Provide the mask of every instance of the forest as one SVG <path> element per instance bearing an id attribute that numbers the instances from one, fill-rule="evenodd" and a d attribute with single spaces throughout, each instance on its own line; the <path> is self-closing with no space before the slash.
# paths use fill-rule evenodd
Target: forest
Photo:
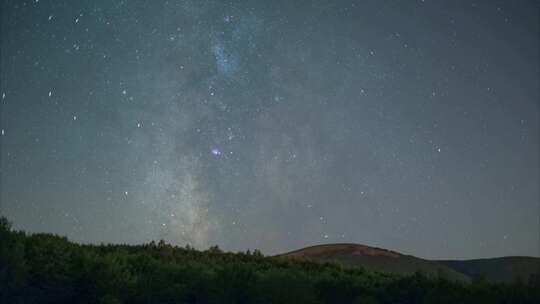
<path id="1" fill-rule="evenodd" d="M 0 303 L 103 303 L 288 303 L 454 303 L 540 303 L 539 276 L 533 276 L 528 280 L 519 280 L 509 284 L 488 282 L 480 277 L 469 283 L 450 280 L 443 273 L 432 275 L 417 273 L 411 276 L 392 275 L 373 272 L 358 268 L 348 268 L 337 264 L 321 263 L 282 257 L 265 257 L 259 250 L 235 253 L 222 252 L 216 245 L 202 252 L 188 247 L 171 246 L 162 241 L 139 245 L 85 245 L 71 242 L 65 237 L 49 234 L 32 234 L 13 230 L 7 219 L 2 217 L 0 221 Z"/>

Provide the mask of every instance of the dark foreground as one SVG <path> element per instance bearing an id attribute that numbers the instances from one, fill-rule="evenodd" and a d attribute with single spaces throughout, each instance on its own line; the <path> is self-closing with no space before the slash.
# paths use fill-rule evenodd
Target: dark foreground
<path id="1" fill-rule="evenodd" d="M 345 268 L 335 264 L 320 264 L 286 258 L 264 257 L 259 252 L 223 253 L 216 247 L 202 252 L 187 248 L 174 247 L 161 242 L 137 246 L 117 245 L 95 246 L 74 244 L 62 237 L 46 234 L 27 235 L 23 232 L 11 231 L 7 220 L 0 218 L 0 303 L 299 303 L 513 303 L 540 303 L 540 290 L 538 275 L 527 281 L 518 281 L 511 284 L 497 284 L 475 279 L 472 283 L 452 281 L 441 275 L 429 277 L 418 273 L 411 276 L 398 276 Z"/>

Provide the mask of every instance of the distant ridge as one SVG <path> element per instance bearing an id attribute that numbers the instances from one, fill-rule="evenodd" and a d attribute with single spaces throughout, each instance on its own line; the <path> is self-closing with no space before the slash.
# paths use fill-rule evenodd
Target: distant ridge
<path id="1" fill-rule="evenodd" d="M 307 257 L 327 252 L 340 251 L 349 251 L 351 255 L 370 256 L 384 256 L 396 258 L 403 255 L 402 254 L 386 249 L 368 246 L 359 244 L 347 243 L 338 243 L 334 244 L 327 244 L 315 245 L 283 254 L 287 256 L 301 257 L 305 256 Z"/>
<path id="2" fill-rule="evenodd" d="M 517 280 L 517 279 L 526 280 L 532 275 L 540 276 L 540 258 L 535 257 L 517 256 L 511 256 L 507 257 L 503 257 L 465 260 L 440 260 L 438 262 L 467 275 L 471 277 L 481 277 L 493 282 L 511 282 Z"/>
<path id="3" fill-rule="evenodd" d="M 311 246 L 277 255 L 283 257 L 306 259 L 318 262 L 333 262 L 352 267 L 361 267 L 368 270 L 386 273 L 405 275 L 409 275 L 419 271 L 431 275 L 444 275 L 451 279 L 461 281 L 469 281 L 473 278 L 481 277 L 493 282 L 510 282 L 518 278 L 526 280 L 532 275 L 540 273 L 540 258 L 528 257 L 508 257 L 466 260 L 428 260 L 386 249 L 359 244 L 347 243 L 338 243 L 334 244 L 323 244 Z"/>
<path id="4" fill-rule="evenodd" d="M 450 279 L 460 281 L 470 281 L 470 277 L 447 266 L 436 262 L 423 259 L 386 249 L 369 246 L 361 244 L 345 243 L 339 243 L 335 244 L 323 244 L 311 246 L 279 255 L 283 257 L 307 259 L 312 261 L 321 262 L 332 262 L 352 267 L 361 267 L 367 270 L 394 274 L 407 275 L 411 275 L 419 271 L 429 275 L 436 275 L 443 274 Z"/>

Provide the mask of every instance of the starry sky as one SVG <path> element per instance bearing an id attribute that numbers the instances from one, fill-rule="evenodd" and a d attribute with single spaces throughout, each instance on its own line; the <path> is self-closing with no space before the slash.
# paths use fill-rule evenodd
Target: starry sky
<path id="1" fill-rule="evenodd" d="M 267 255 L 320 243 L 351 242 L 383 247 L 427 258 L 472 258 L 511 255 L 539 255 L 539 1 L 464 0 L 354 1 L 258 1 L 134 0 L 116 1 L 4 0 L 1 5 L 1 147 L 1 212 L 20 230 L 57 233 L 79 242 L 134 244 L 162 239 L 181 246 L 188 244 L 203 249 L 215 244 L 228 251 L 258 248 Z"/>

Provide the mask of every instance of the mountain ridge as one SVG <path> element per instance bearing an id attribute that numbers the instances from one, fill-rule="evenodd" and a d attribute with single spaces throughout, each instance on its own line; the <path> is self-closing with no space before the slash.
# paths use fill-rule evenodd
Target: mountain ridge
<path id="1" fill-rule="evenodd" d="M 314 245 L 276 255 L 280 257 L 299 259 L 305 259 L 317 262 L 333 262 L 349 267 L 361 267 L 369 270 L 393 274 L 408 275 L 418 272 L 423 272 L 429 275 L 444 275 L 451 279 L 459 281 L 471 281 L 472 279 L 483 278 L 493 282 L 511 282 L 517 279 L 527 280 L 532 275 L 538 275 L 540 271 L 540 258 L 523 256 L 516 256 L 489 258 L 452 260 L 448 259 L 426 259 L 402 253 L 392 250 L 362 244 L 348 243 L 331 243 Z"/>

